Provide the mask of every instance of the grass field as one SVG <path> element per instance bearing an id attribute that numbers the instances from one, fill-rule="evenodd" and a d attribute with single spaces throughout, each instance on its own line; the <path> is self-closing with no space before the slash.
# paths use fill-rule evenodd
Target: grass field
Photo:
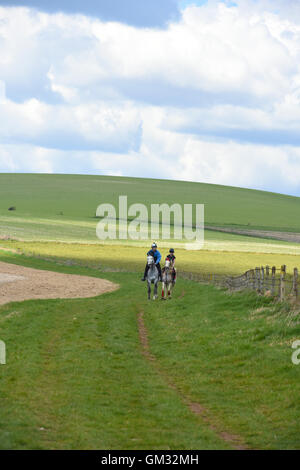
<path id="1" fill-rule="evenodd" d="M 272 193 L 225 186 L 187 182 L 102 176 L 27 174 L 0 174 L 0 200 L 1 234 L 8 233 L 12 236 L 26 239 L 83 240 L 96 240 L 95 233 L 96 222 L 95 215 L 97 206 L 103 202 L 117 205 L 119 195 L 128 195 L 128 205 L 138 202 L 144 203 L 149 209 L 150 203 L 198 203 L 205 204 L 205 225 L 227 226 L 273 230 L 300 231 L 300 198 Z M 16 211 L 8 212 L 8 207 L 16 207 Z"/>
<path id="2" fill-rule="evenodd" d="M 230 444 L 219 437 L 223 431 L 240 437 L 246 446 L 252 448 L 299 448 L 299 371 L 291 362 L 291 342 L 300 335 L 299 321 L 283 305 L 273 304 L 271 300 L 251 294 L 228 295 L 225 291 L 183 280 L 178 281 L 173 302 L 148 303 L 136 275 L 123 273 L 105 273 L 105 277 L 121 284 L 120 290 L 93 299 L 32 301 L 6 305 L 0 308 L 0 336 L 7 344 L 7 365 L 0 368 L 0 396 L 2 405 L 0 411 L 0 447 L 13 449 L 78 448 L 103 449 L 196 449 L 233 448 Z M 52 263 L 12 254 L 2 254 L 1 260 L 39 268 L 101 277 L 101 273 L 90 268 L 58 266 Z M 142 355 L 136 316 L 143 310 L 149 334 L 150 352 L 155 355 L 162 373 Z M 214 429 L 213 431 L 201 417 L 193 415 L 175 390 L 168 386 L 168 377 L 190 399 L 204 406 Z"/>
<path id="3" fill-rule="evenodd" d="M 123 245 L 108 246 L 101 244 L 96 245 L 84 244 L 45 242 L 33 242 L 1 241 L 0 245 L 5 249 L 18 251 L 28 255 L 53 260 L 59 260 L 64 263 L 88 266 L 93 268 L 122 270 L 128 272 L 142 272 L 144 268 L 146 251 L 145 247 L 134 247 Z M 233 245 L 233 251 L 206 250 L 194 251 L 187 251 L 183 249 L 176 249 L 177 264 L 179 271 L 222 274 L 240 274 L 250 268 L 263 265 L 267 265 L 279 267 L 283 264 L 287 265 L 287 271 L 291 272 L 294 266 L 300 266 L 300 255 L 290 254 L 281 251 L 273 253 L 271 249 L 269 253 L 247 251 L 243 252 L 235 250 Z M 162 254 L 167 254 L 167 249 L 162 249 Z"/>
<path id="4" fill-rule="evenodd" d="M 300 338 L 299 312 L 296 307 L 251 293 L 231 294 L 215 287 L 178 279 L 173 301 L 164 302 L 146 302 L 146 287 L 140 281 L 148 243 L 101 243 L 96 238 L 95 208 L 102 202 L 116 203 L 118 194 L 127 194 L 130 202 L 158 202 L 205 203 L 205 220 L 208 225 L 300 232 L 300 198 L 243 189 L 193 183 L 110 177 L 66 175 L 6 175 L 0 174 L 0 260 L 37 268 L 106 278 L 120 284 L 120 290 L 96 298 L 71 300 L 39 300 L 8 304 L 0 308 L 0 338 L 7 344 L 7 364 L 0 367 L 0 448 L 5 449 L 217 449 L 236 448 L 234 435 L 245 448 L 268 449 L 300 449 L 299 428 L 299 368 L 291 363 L 292 341 Z M 177 269 L 183 271 L 237 275 L 254 266 L 287 264 L 289 273 L 294 266 L 300 267 L 300 244 L 205 230 L 204 250 L 188 251 L 176 245 Z M 138 320 L 142 311 L 148 337 L 149 353 L 156 359 L 152 361 L 143 353 Z M 193 412 L 188 403 L 197 403 L 204 412 L 203 416 Z M 166 254 L 167 246 L 162 246 L 162 253 Z M 17 211 L 7 210 L 14 205 Z"/>
<path id="5" fill-rule="evenodd" d="M 99 245 L 99 241 L 96 236 L 97 219 L 94 214 L 99 203 L 108 202 L 117 205 L 119 195 L 128 195 L 128 203 L 143 202 L 149 209 L 150 203 L 205 203 L 205 224 L 209 226 L 249 229 L 282 230 L 290 232 L 300 231 L 300 205 L 299 198 L 258 191 L 214 185 L 185 182 L 99 176 L 71 175 L 0 174 L 0 237 L 25 241 L 72 242 Z M 204 247 L 205 251 L 300 255 L 300 244 L 236 234 L 205 230 L 205 238 Z M 122 245 L 133 247 L 133 257 L 137 247 L 147 247 L 150 242 L 142 241 L 123 240 Z M 180 241 L 164 241 L 158 240 L 163 248 L 173 245 L 179 248 L 183 245 Z M 16 207 L 15 211 L 7 211 L 11 207 Z M 119 241 L 109 243 L 119 245 Z"/>

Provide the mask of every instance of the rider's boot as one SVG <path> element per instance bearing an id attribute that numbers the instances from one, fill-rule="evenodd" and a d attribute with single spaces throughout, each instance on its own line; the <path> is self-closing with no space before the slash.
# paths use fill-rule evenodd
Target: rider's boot
<path id="1" fill-rule="evenodd" d="M 141 281 L 145 281 L 146 279 L 149 267 L 150 266 L 146 265 L 143 277 L 142 276 Z"/>

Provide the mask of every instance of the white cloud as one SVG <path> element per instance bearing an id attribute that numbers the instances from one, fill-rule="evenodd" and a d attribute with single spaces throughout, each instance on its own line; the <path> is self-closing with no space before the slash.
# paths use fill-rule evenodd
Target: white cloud
<path id="1" fill-rule="evenodd" d="M 62 147 L 67 149 L 86 148 L 104 149 L 114 151 L 118 149 L 125 151 L 138 147 L 141 136 L 141 121 L 138 110 L 127 103 L 112 104 L 106 103 L 71 105 L 52 105 L 41 102 L 33 98 L 22 103 L 16 103 L 10 100 L 3 100 L 0 109 L 0 139 L 8 143 L 25 142 L 37 145 L 45 145 L 51 148 L 58 148 Z"/>
<path id="2" fill-rule="evenodd" d="M 228 7 L 222 2 L 212 0 L 202 7 L 189 6 L 183 10 L 181 20 L 170 24 L 166 29 L 137 28 L 120 23 L 104 22 L 81 15 L 47 14 L 24 8 L 0 8 L 0 167 L 12 171 L 102 172 L 139 176 L 169 177 L 247 186 L 299 193 L 300 135 L 300 6 L 281 0 L 237 0 L 238 7 Z"/>
<path id="3" fill-rule="evenodd" d="M 290 75 L 299 75 L 298 66 L 294 59 L 295 51 L 288 47 L 291 41 L 285 39 L 281 40 L 276 23 L 261 17 L 241 15 L 237 8 L 228 8 L 222 3 L 213 6 L 191 7 L 184 10 L 181 22 L 173 24 L 166 30 L 138 29 L 116 23 L 102 23 L 96 20 L 90 20 L 90 32 L 94 39 L 89 49 L 75 49 L 52 66 L 52 82 L 59 86 L 84 88 L 96 86 L 100 81 L 115 80 L 157 80 L 168 83 L 172 86 L 184 88 L 186 87 L 211 93 L 238 92 L 248 94 L 264 100 L 278 98 L 290 89 Z M 286 22 L 284 31 L 294 29 Z"/>
<path id="4" fill-rule="evenodd" d="M 49 173 L 53 173 L 54 171 L 53 160 L 55 156 L 52 150 L 36 147 L 21 145 L 2 145 L 0 147 L 0 171 L 7 172 L 26 172 Z"/>
<path id="5" fill-rule="evenodd" d="M 204 181 L 204 182 L 255 188 L 289 192 L 299 192 L 300 170 L 300 147 L 280 147 L 274 148 L 262 145 L 242 144 L 230 141 L 219 143 L 203 141 L 191 138 L 186 143 L 184 151 L 179 158 L 179 165 L 174 170 L 173 177 L 179 179 Z M 234 173 L 234 181 L 232 177 Z"/>
<path id="6" fill-rule="evenodd" d="M 2 102 L 3 104 L 6 98 L 5 85 L 5 83 L 4 82 L 0 80 L 0 105 Z"/>
<path id="7" fill-rule="evenodd" d="M 44 81 L 39 84 L 51 88 L 69 100 L 76 90 L 87 94 L 88 87 L 92 98 L 96 97 L 99 83 L 120 80 L 156 80 L 168 83 L 172 86 L 185 87 L 212 93 L 231 92 L 240 92 L 253 95 L 263 99 L 273 99 L 282 96 L 290 87 L 291 75 L 299 78 L 299 68 L 294 56 L 299 54 L 299 47 L 295 46 L 300 34 L 299 24 L 279 20 L 279 15 L 258 14 L 253 7 L 251 15 L 244 5 L 239 9 L 226 7 L 223 3 L 209 2 L 207 6 L 185 8 L 181 22 L 171 24 L 167 30 L 142 29 L 118 23 L 104 23 L 96 19 L 75 15 L 35 13 L 29 10 L 0 8 L 0 13 L 4 20 L 0 26 L 2 41 L 0 64 L 2 79 L 7 80 L 16 86 L 16 82 L 35 83 L 43 74 Z M 288 38 L 282 34 L 293 33 L 293 38 Z"/>

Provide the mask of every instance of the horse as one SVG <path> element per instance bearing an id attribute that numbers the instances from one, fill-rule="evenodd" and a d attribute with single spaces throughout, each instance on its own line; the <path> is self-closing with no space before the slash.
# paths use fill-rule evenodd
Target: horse
<path id="1" fill-rule="evenodd" d="M 175 284 L 174 268 L 171 268 L 171 263 L 169 259 L 166 259 L 164 269 L 163 267 L 162 274 L 162 295 L 161 299 L 166 301 L 167 295 L 170 300 L 172 297 L 172 291 Z"/>
<path id="2" fill-rule="evenodd" d="M 147 280 L 148 292 L 148 300 L 150 300 L 151 296 L 151 285 L 153 282 L 154 286 L 154 291 L 153 300 L 156 300 L 158 296 L 157 293 L 158 287 L 158 283 L 159 275 L 158 270 L 155 264 L 154 257 L 150 255 L 147 258 L 147 263 L 149 267 L 146 280 Z"/>

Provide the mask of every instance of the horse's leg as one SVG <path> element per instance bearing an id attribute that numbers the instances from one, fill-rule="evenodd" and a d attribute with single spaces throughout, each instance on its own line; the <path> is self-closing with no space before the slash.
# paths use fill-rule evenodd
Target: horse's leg
<path id="1" fill-rule="evenodd" d="M 165 287 L 165 283 L 163 280 L 162 285 L 162 297 L 160 298 L 164 299 Z"/>
<path id="2" fill-rule="evenodd" d="M 167 279 L 164 284 L 164 300 L 168 299 L 167 298 L 167 292 L 168 286 Z"/>
<path id="3" fill-rule="evenodd" d="M 167 285 L 168 291 L 168 298 L 171 298 L 170 283 L 169 281 L 168 283 L 168 287 Z"/>
<path id="4" fill-rule="evenodd" d="M 150 300 L 151 296 L 151 284 L 148 280 L 148 300 Z"/>
<path id="5" fill-rule="evenodd" d="M 154 293 L 153 300 L 156 300 L 157 298 L 157 292 L 158 286 L 158 282 L 155 282 L 154 287 Z"/>

